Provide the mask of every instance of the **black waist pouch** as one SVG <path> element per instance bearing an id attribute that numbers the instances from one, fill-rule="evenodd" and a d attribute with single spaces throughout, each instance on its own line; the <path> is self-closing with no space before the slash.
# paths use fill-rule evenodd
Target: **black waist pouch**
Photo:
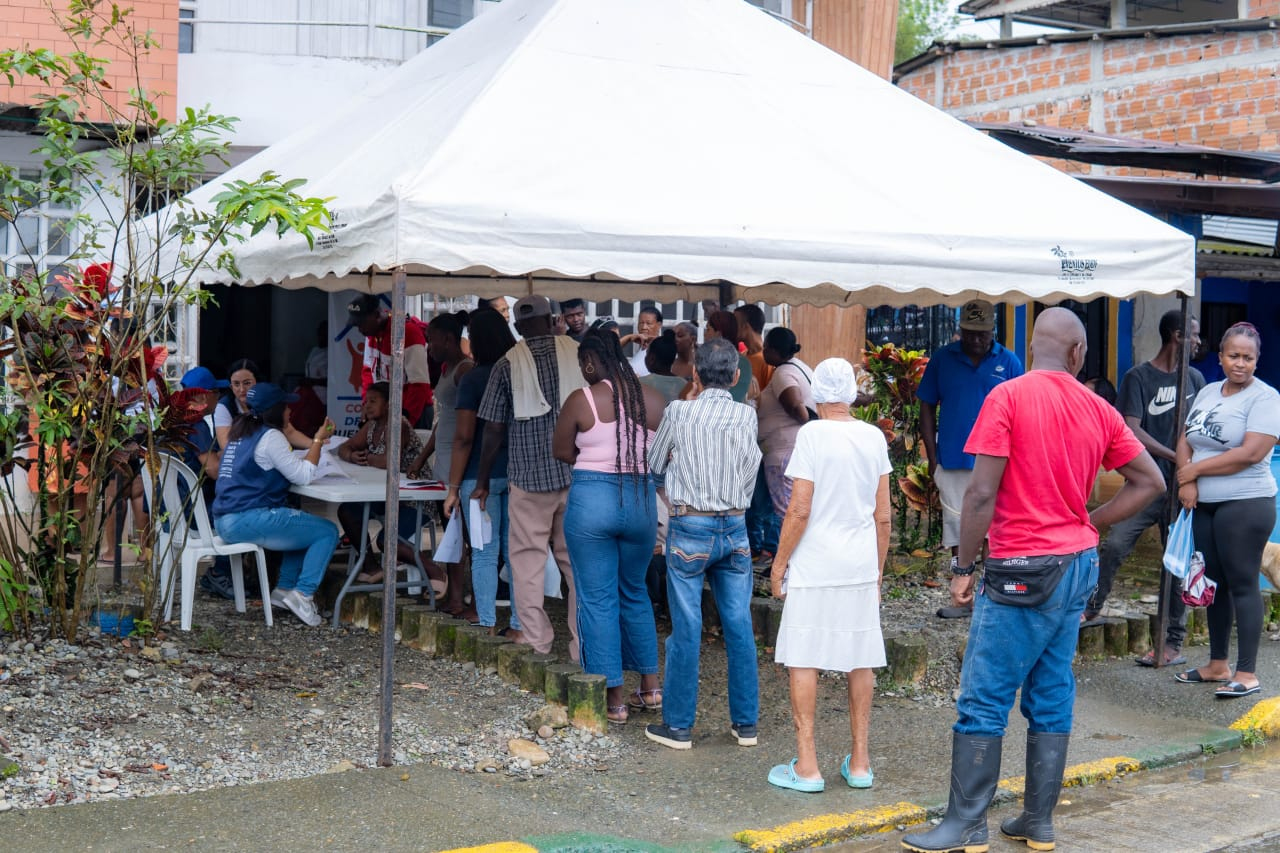
<path id="1" fill-rule="evenodd" d="M 983 589 L 988 598 L 997 603 L 1014 606 L 1032 607 L 1042 605 L 1055 590 L 1069 564 L 1076 559 L 1077 553 L 1063 556 L 1053 555 L 1027 557 L 987 558 L 984 564 Z"/>

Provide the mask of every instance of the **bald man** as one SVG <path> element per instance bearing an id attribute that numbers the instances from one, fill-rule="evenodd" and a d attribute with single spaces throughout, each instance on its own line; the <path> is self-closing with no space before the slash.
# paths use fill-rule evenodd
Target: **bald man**
<path id="1" fill-rule="evenodd" d="M 1072 670 L 1081 615 L 1098 577 L 1098 530 L 1137 513 L 1165 489 L 1156 464 L 1115 409 L 1076 380 L 1086 354 L 1085 330 L 1077 317 L 1065 308 L 1049 308 L 1037 318 L 1031 343 L 1032 371 L 995 387 L 986 399 L 964 449 L 976 457 L 973 474 L 964 497 L 958 558 L 950 588 L 955 606 L 974 605 L 954 728 L 951 785 L 946 816 L 933 831 L 905 836 L 901 846 L 914 852 L 987 849 L 986 812 L 999 781 L 1002 740 L 1016 693 L 1022 689 L 1021 711 L 1028 721 L 1024 809 L 1020 816 L 1002 822 L 1001 832 L 1038 850 L 1053 849 L 1052 812 L 1058 799 L 1071 727 L 1075 688 Z M 1126 481 L 1112 500 L 1089 513 L 1085 505 L 1100 464 L 1123 475 Z M 991 547 L 975 601 L 975 565 L 985 535 Z"/>

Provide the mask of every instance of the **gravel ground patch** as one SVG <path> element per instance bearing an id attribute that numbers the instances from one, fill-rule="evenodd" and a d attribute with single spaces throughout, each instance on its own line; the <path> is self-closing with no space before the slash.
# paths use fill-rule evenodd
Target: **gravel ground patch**
<path id="1" fill-rule="evenodd" d="M 57 640 L 0 638 L 0 811 L 197 790 L 375 766 L 380 636 L 358 629 L 306 628 L 283 612 L 269 631 L 252 608 L 242 616 L 229 603 L 200 595 L 193 632 L 170 631 L 146 644 L 88 631 L 76 645 Z M 397 647 L 394 755 L 397 764 L 427 763 L 462 773 L 490 772 L 528 781 L 551 776 L 596 787 L 609 771 L 634 772 L 652 758 L 642 725 L 659 717 L 641 717 L 600 737 L 566 727 L 537 733 L 526 722 L 544 701 L 476 668 Z M 907 701 L 937 707 L 952 706 L 959 679 L 959 649 L 969 629 L 969 619 L 942 620 L 934 612 L 950 602 L 941 556 L 886 581 L 882 612 L 884 630 L 920 634 L 927 641 L 929 665 L 924 685 L 908 688 L 881 681 L 876 704 Z M 718 726 L 726 693 L 723 645 L 712 631 L 704 642 L 699 730 Z M 783 734 L 791 731 L 785 671 L 771 662 L 771 650 L 761 649 L 761 725 Z M 836 698 L 819 704 L 819 727 L 847 726 L 838 674 L 826 674 L 824 693 Z M 557 626 L 557 654 L 567 660 L 564 602 L 550 601 L 548 609 Z M 523 739 L 546 751 L 534 759 L 512 755 L 509 740 Z M 1126 580 L 1126 592 L 1137 596 L 1140 584 Z M 659 633 L 665 637 L 671 626 L 660 618 Z"/>
<path id="2" fill-rule="evenodd" d="M 0 810 L 194 791 L 212 787 L 300 777 L 376 765 L 379 636 L 360 630 L 309 629 L 282 614 L 271 631 L 234 611 L 228 603 L 203 600 L 197 606 L 202 623 L 187 635 L 175 632 L 144 648 L 138 641 L 90 633 L 76 645 L 57 640 L 9 641 L 0 648 Z M 403 647 L 396 651 L 395 762 L 423 762 L 464 772 L 489 772 L 529 778 L 580 768 L 593 773 L 617 756 L 617 739 L 559 727 L 540 736 L 524 722 L 544 702 L 471 665 L 433 659 Z M 515 757 L 507 747 L 511 739 L 524 739 L 542 748 L 546 756 Z"/>

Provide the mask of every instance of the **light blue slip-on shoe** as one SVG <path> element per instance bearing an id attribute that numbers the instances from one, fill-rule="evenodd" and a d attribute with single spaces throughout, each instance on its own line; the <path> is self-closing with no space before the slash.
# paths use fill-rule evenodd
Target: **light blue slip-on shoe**
<path id="1" fill-rule="evenodd" d="M 851 755 L 846 755 L 842 763 L 840 770 L 841 775 L 851 788 L 862 789 L 868 789 L 873 786 L 874 778 L 874 772 L 869 769 L 866 775 L 852 775 L 850 771 L 849 766 L 851 759 Z"/>
<path id="2" fill-rule="evenodd" d="M 817 793 L 825 790 L 825 779 L 807 779 L 796 776 L 794 767 L 798 759 L 793 759 L 789 764 L 782 764 L 774 766 L 769 773 L 768 778 L 769 783 L 779 787 L 806 793 Z"/>

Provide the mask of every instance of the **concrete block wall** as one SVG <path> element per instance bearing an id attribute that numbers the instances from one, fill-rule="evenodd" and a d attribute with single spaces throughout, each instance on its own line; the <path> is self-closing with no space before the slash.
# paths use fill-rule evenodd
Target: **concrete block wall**
<path id="1" fill-rule="evenodd" d="M 117 109 L 124 110 L 130 88 L 136 87 L 138 78 L 157 103 L 163 117 L 173 119 L 176 115 L 178 36 L 178 0 L 133 0 L 119 5 L 133 9 L 128 19 L 137 33 L 149 33 L 160 44 L 140 58 L 137 69 L 124 61 L 125 54 L 111 44 L 80 46 L 91 56 L 111 60 L 106 80 L 110 87 L 108 98 Z M 45 0 L 5 0 L 0 5 L 0 50 L 32 48 L 47 48 L 64 54 L 76 48 L 51 15 Z M 42 86 L 25 83 L 9 88 L 6 81 L 0 92 L 0 103 L 29 103 L 46 91 Z M 103 121 L 108 117 L 101 112 L 84 117 L 91 121 Z M 66 0 L 57 0 L 54 5 L 65 12 Z"/>
<path id="2" fill-rule="evenodd" d="M 959 118 L 1003 122 L 1034 120 L 1039 124 L 1239 150 L 1280 151 L 1280 31 L 1259 30 L 1141 38 L 1083 40 L 1043 44 L 957 50 L 898 77 L 899 87 Z M 1139 174 L 1136 170 L 1093 168 L 1096 173 Z M 1068 171 L 1087 171 L 1087 165 L 1054 163 Z M 1253 0 L 1257 6 L 1280 5 L 1280 0 Z"/>

